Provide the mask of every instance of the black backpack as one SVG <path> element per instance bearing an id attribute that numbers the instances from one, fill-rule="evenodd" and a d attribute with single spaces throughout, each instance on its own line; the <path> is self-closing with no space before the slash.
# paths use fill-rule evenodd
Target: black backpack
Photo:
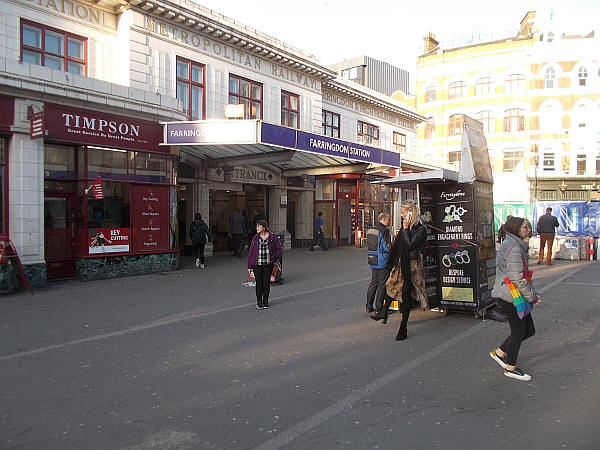
<path id="1" fill-rule="evenodd" d="M 206 243 L 206 225 L 204 222 L 199 225 L 193 224 L 192 227 L 193 227 L 192 232 L 192 243 L 195 244 L 201 244 Z"/>

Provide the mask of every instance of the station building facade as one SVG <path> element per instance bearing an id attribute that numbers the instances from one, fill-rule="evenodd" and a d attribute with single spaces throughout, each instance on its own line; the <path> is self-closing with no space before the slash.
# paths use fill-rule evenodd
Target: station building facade
<path id="1" fill-rule="evenodd" d="M 0 49 L 0 131 L 2 182 L 2 238 L 13 241 L 33 285 L 44 285 L 47 279 L 69 277 L 91 279 L 174 269 L 189 244 L 188 230 L 193 214 L 200 211 L 216 236 L 215 251 L 222 245 L 234 207 L 267 219 L 274 231 L 285 235 L 289 244 L 303 246 L 312 238 L 312 223 L 317 211 L 324 211 L 328 239 L 333 244 L 359 244 L 360 233 L 382 211 L 394 212 L 394 193 L 368 183 L 376 177 L 397 176 L 401 170 L 424 170 L 432 166 L 401 155 L 413 150 L 417 124 L 424 119 L 411 108 L 374 91 L 339 78 L 309 54 L 191 2 L 105 1 L 98 2 L 2 0 L 3 18 L 0 28 L 4 44 Z M 197 142 L 169 142 L 166 127 L 176 124 L 199 126 L 206 134 Z M 2 283 L 11 283 L 10 268 L 1 266 Z"/>

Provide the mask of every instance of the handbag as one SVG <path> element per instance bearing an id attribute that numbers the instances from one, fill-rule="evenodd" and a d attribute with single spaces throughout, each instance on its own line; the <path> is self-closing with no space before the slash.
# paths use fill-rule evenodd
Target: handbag
<path id="1" fill-rule="evenodd" d="M 513 298 L 513 302 L 517 311 L 518 316 L 521 320 L 528 314 L 529 314 L 532 309 L 530 303 L 525 300 L 519 291 L 511 280 L 507 276 L 504 280 Z"/>

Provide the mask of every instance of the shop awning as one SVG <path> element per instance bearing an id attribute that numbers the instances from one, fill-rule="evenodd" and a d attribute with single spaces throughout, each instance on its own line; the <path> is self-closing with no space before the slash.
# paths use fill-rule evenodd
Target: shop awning
<path id="1" fill-rule="evenodd" d="M 441 168 L 418 173 L 413 173 L 393 178 L 375 181 L 371 184 L 383 184 L 387 186 L 409 189 L 414 189 L 417 183 L 419 184 L 432 183 L 437 183 L 447 181 L 458 181 L 459 172 Z"/>
<path id="2" fill-rule="evenodd" d="M 400 153 L 358 143 L 351 142 L 272 124 L 257 120 L 226 120 L 224 121 L 203 121 L 169 122 L 163 123 L 163 145 L 176 146 L 182 155 L 202 162 L 205 167 L 222 167 L 245 164 L 273 164 L 283 171 L 293 173 L 302 169 L 335 168 L 342 172 L 363 171 L 371 164 L 391 168 L 401 168 Z"/>

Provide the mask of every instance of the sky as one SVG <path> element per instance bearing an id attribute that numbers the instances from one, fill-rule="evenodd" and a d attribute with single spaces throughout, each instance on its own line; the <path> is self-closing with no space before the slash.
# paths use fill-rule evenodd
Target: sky
<path id="1" fill-rule="evenodd" d="M 324 66 L 362 55 L 367 55 L 409 71 L 413 83 L 417 56 L 423 53 L 423 38 L 431 31 L 442 44 L 451 40 L 456 46 L 467 45 L 472 38 L 484 41 L 506 37 L 517 32 L 520 22 L 529 10 L 536 11 L 538 23 L 547 22 L 552 18 L 553 28 L 568 32 L 588 32 L 595 28 L 600 33 L 600 0 L 532 0 L 505 0 L 497 2 L 483 0 L 409 0 L 193 0 L 204 6 L 316 56 Z"/>

